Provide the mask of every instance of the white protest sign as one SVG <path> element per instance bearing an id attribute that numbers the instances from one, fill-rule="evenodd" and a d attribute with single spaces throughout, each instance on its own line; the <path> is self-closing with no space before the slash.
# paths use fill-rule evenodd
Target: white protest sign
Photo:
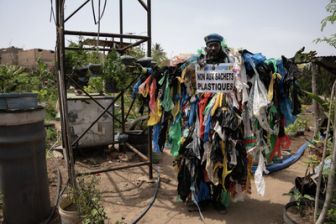
<path id="1" fill-rule="evenodd" d="M 233 91 L 234 87 L 234 70 L 233 72 L 234 64 L 232 63 L 223 63 L 215 65 L 211 64 L 207 64 L 202 68 L 198 65 L 196 65 L 196 89 L 198 93 L 211 92 L 215 93 L 220 92 L 227 93 Z"/>

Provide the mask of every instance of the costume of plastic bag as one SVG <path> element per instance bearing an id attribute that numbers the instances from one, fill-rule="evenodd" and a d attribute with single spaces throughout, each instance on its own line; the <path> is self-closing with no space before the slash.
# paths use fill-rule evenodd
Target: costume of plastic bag
<path id="1" fill-rule="evenodd" d="M 150 110 L 148 125 L 155 126 L 153 135 L 155 138 L 153 143 L 155 151 L 169 149 L 177 161 L 178 171 L 178 184 L 177 193 L 182 200 L 196 204 L 198 208 L 205 204 L 212 204 L 219 209 L 228 207 L 230 201 L 242 200 L 245 193 L 251 193 L 251 180 L 253 176 L 251 169 L 254 162 L 258 166 L 255 173 L 255 179 L 257 192 L 262 195 L 266 192 L 263 177 L 263 173 L 267 172 L 265 164 L 281 157 L 281 150 L 288 148 L 290 144 L 289 138 L 285 135 L 284 127 L 294 121 L 300 107 L 296 97 L 293 103 L 291 96 L 290 88 L 295 82 L 295 76 L 288 60 L 267 59 L 261 54 L 254 54 L 246 50 L 238 52 L 229 52 L 221 36 L 217 34 L 212 34 L 205 37 L 205 42 L 209 48 L 205 51 L 193 56 L 188 60 L 173 67 L 165 67 L 153 72 L 136 87 L 142 95 L 147 97 Z M 232 63 L 234 74 L 234 89 L 229 92 L 210 92 L 198 93 L 196 87 L 196 65 L 202 68 L 207 64 Z M 221 49 L 215 54 L 216 47 L 208 43 L 220 43 Z"/>

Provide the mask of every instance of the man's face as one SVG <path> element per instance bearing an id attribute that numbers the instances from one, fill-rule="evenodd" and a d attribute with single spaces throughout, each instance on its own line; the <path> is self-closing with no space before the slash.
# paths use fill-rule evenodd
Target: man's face
<path id="1" fill-rule="evenodd" d="M 206 51 L 206 55 L 207 59 L 216 59 L 218 56 L 221 49 L 221 46 L 219 42 L 209 42 L 211 43 L 207 43 L 205 50 Z"/>

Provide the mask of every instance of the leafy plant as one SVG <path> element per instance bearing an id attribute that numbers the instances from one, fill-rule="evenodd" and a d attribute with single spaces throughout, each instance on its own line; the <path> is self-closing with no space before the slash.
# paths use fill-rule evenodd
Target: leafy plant
<path id="1" fill-rule="evenodd" d="M 34 77 L 30 77 L 29 73 L 25 71 L 22 67 L 14 65 L 0 65 L 0 92 L 4 93 L 15 92 L 31 92 L 32 88 L 32 84 L 36 83 Z"/>
<path id="2" fill-rule="evenodd" d="M 319 104 L 320 105 L 323 112 L 327 119 L 328 118 L 330 120 L 331 126 L 332 127 L 334 119 L 333 119 L 334 117 L 336 105 L 335 98 L 332 103 L 331 101 L 332 100 L 327 98 L 325 99 L 324 99 L 317 95 L 306 91 L 304 91 L 307 95 L 309 97 L 316 101 L 318 105 Z M 322 127 L 318 127 L 320 131 L 321 128 Z M 330 113 L 330 118 L 329 115 L 329 111 Z"/>
<path id="3" fill-rule="evenodd" d="M 291 190 L 290 191 L 289 193 L 285 193 L 284 195 L 288 195 L 292 197 L 296 203 L 296 208 L 298 209 L 299 213 L 302 217 L 305 215 L 304 210 L 307 207 L 312 207 L 313 205 L 314 198 L 311 196 L 306 194 L 302 195 L 298 189 L 295 188 Z"/>
<path id="4" fill-rule="evenodd" d="M 85 86 L 84 89 L 86 92 L 91 93 L 98 93 L 102 94 L 104 91 L 104 81 L 103 77 L 91 77 L 89 81 L 88 86 Z"/>
<path id="5" fill-rule="evenodd" d="M 55 74 L 50 71 L 45 63 L 39 59 L 37 61 L 37 70 L 35 70 L 32 74 L 33 77 L 36 77 L 37 80 L 35 85 L 36 87 L 31 91 L 38 94 L 38 98 L 44 107 L 46 111 L 46 119 L 49 120 L 53 120 L 56 116 L 56 109 L 55 109 L 58 96 L 57 95 L 57 87 Z"/>
<path id="6" fill-rule="evenodd" d="M 55 105 L 57 97 L 57 92 L 55 76 L 48 68 L 46 64 L 39 59 L 38 58 L 37 65 L 37 69 L 33 71 L 28 71 L 23 68 L 19 66 L 11 65 L 0 65 L 0 92 L 4 93 L 15 92 L 21 93 L 26 92 L 30 92 L 37 93 L 39 101 L 45 107 L 47 114 L 46 116 L 47 120 L 53 119 L 56 114 Z"/>
<path id="7" fill-rule="evenodd" d="M 330 208 L 328 211 L 326 220 L 325 221 L 326 224 L 334 224 L 336 221 L 336 208 Z"/>
<path id="8" fill-rule="evenodd" d="M 108 86 L 109 84 L 111 89 L 115 88 L 116 90 L 120 90 L 126 87 L 130 80 L 129 76 L 125 74 L 124 69 L 124 67 L 121 62 L 120 57 L 116 50 L 111 50 L 105 59 L 103 66 L 103 74 L 104 78 L 107 83 Z"/>
<path id="9" fill-rule="evenodd" d="M 292 134 L 294 135 L 299 131 L 305 130 L 307 126 L 307 120 L 301 117 L 298 117 L 293 124 L 288 125 L 285 129 L 286 133 L 291 135 Z"/>
<path id="10" fill-rule="evenodd" d="M 318 77 L 319 76 L 318 82 L 316 82 L 316 89 L 317 95 L 325 97 L 329 97 L 332 89 L 332 86 L 335 80 L 336 80 L 336 76 L 332 75 L 322 67 L 319 67 Z M 303 75 L 298 78 L 298 82 L 300 87 L 302 91 L 302 93 L 307 93 L 304 91 L 311 92 L 312 92 L 312 73 L 311 64 L 305 64 L 302 71 Z M 306 94 L 302 94 L 301 96 L 300 94 L 300 99 L 306 104 L 311 104 L 312 100 L 313 99 Z"/>
<path id="11" fill-rule="evenodd" d="M 79 50 L 66 50 L 65 53 L 65 73 L 70 75 L 74 68 L 78 68 L 86 65 L 90 63 L 99 63 L 102 55 L 100 53 L 96 52 L 92 52 L 86 51 L 82 49 L 81 38 L 80 38 L 78 43 L 71 41 L 70 42 L 68 46 L 70 48 L 76 48 Z"/>
<path id="12" fill-rule="evenodd" d="M 78 184 L 76 189 L 72 188 L 69 188 L 69 194 L 71 202 L 75 205 L 80 215 L 83 224 L 89 224 L 94 223 L 99 224 L 103 224 L 107 217 L 102 204 L 101 203 L 101 195 L 99 191 L 98 191 L 96 187 L 99 182 L 98 176 L 92 176 L 90 177 L 80 177 L 78 180 Z"/>
<path id="13" fill-rule="evenodd" d="M 323 31 L 328 24 L 334 24 L 334 23 L 336 20 L 336 0 L 330 0 L 330 1 L 325 8 L 326 8 L 326 10 L 329 14 L 328 16 L 324 18 L 321 22 L 321 31 Z M 325 37 L 316 39 L 315 42 L 317 43 L 321 42 L 325 42 L 332 46 L 336 48 L 336 32 L 329 37 Z"/>

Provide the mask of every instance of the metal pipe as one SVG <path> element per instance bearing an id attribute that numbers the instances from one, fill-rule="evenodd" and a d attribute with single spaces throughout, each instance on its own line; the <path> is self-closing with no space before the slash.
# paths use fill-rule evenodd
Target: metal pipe
<path id="1" fill-rule="evenodd" d="M 64 22 L 66 22 L 75 14 L 89 2 L 91 0 L 88 0 L 85 2 L 79 7 L 71 14 L 66 18 Z"/>
<path id="2" fill-rule="evenodd" d="M 108 168 L 100 169 L 95 170 L 82 173 L 77 173 L 77 176 L 82 176 L 96 174 L 104 172 L 113 171 L 123 169 L 136 167 L 141 166 L 147 165 L 150 163 L 148 162 L 140 162 L 132 164 L 128 165 L 125 165 L 116 167 L 112 167 Z"/>
<path id="3" fill-rule="evenodd" d="M 122 124 L 121 122 L 122 127 L 122 131 L 124 134 L 125 130 L 125 124 L 126 120 L 125 122 L 124 109 L 124 91 L 122 91 L 121 94 L 121 118 Z"/>
<path id="4" fill-rule="evenodd" d="M 148 7 L 146 5 L 142 0 L 138 0 L 138 1 L 143 7 L 146 11 L 148 11 Z"/>
<path id="5" fill-rule="evenodd" d="M 142 153 L 137 149 L 135 147 L 128 143 L 125 143 L 125 145 L 140 157 L 144 160 L 148 162 L 149 160 L 149 158 Z"/>
<path id="6" fill-rule="evenodd" d="M 134 43 L 128 45 L 120 49 L 118 49 L 116 50 L 123 51 L 124 51 L 131 47 L 137 46 L 147 41 L 145 40 L 142 40 L 138 41 Z"/>
<path id="7" fill-rule="evenodd" d="M 120 24 L 120 33 L 122 36 L 123 32 L 123 0 L 119 0 L 119 8 Z M 123 41 L 123 39 L 121 36 L 120 38 L 120 42 L 122 45 Z"/>
<path id="8" fill-rule="evenodd" d="M 148 36 L 132 35 L 128 34 L 124 34 L 106 33 L 100 33 L 100 36 L 103 37 L 109 37 L 120 38 L 137 39 L 149 39 L 149 37 Z M 92 36 L 96 37 L 98 33 L 94 32 L 76 31 L 68 30 L 64 30 L 64 34 L 66 35 L 70 35 L 87 36 Z"/>
<path id="9" fill-rule="evenodd" d="M 150 126 L 148 126 L 148 149 L 149 165 L 149 179 L 152 179 L 153 177 L 153 169 L 152 164 L 153 164 L 152 147 L 152 127 Z"/>
<path id="10" fill-rule="evenodd" d="M 76 184 L 74 166 L 74 160 L 72 148 L 70 142 L 69 136 L 68 115 L 67 117 L 68 111 L 66 98 L 66 89 L 64 83 L 64 50 L 65 43 L 64 38 L 64 0 L 56 0 L 57 13 L 56 31 L 57 33 L 57 51 L 58 57 L 57 55 L 58 63 L 58 87 L 59 91 L 60 109 L 62 121 L 62 136 L 67 157 L 68 161 L 67 160 L 68 175 L 71 185 L 76 188 Z"/>
<path id="11" fill-rule="evenodd" d="M 67 50 L 81 50 L 94 51 L 98 51 L 96 50 L 101 51 L 112 51 L 112 49 L 104 48 L 87 48 L 81 47 L 83 48 L 69 47 L 64 48 Z"/>
<path id="12" fill-rule="evenodd" d="M 150 57 L 151 57 L 151 48 L 152 42 L 151 25 L 151 0 L 147 0 L 147 33 L 149 34 L 147 34 L 149 38 L 147 44 L 147 56 Z"/>
<path id="13" fill-rule="evenodd" d="M 114 145 L 115 145 L 114 141 L 115 143 L 115 138 L 114 134 L 115 136 L 114 120 L 113 120 L 112 125 L 112 140 L 113 144 L 112 142 L 112 148 L 115 149 Z M 112 107 L 112 115 L 114 116 L 112 116 L 114 119 L 115 115 L 115 109 L 116 108 Z"/>

